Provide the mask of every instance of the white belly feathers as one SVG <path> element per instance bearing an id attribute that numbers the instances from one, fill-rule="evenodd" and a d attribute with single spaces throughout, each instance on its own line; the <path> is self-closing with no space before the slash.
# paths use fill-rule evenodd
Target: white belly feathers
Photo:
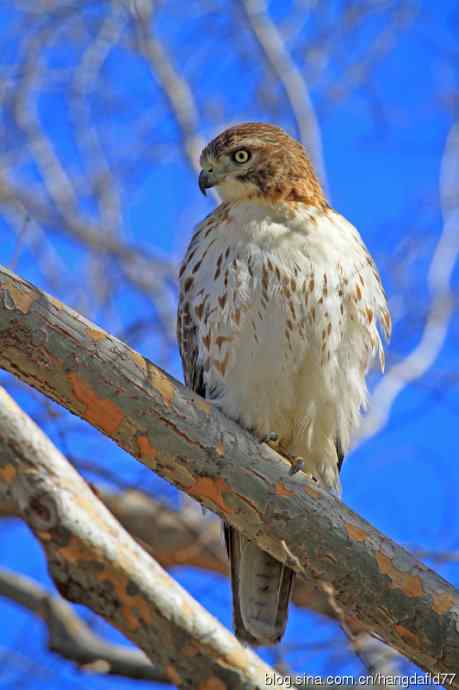
<path id="1" fill-rule="evenodd" d="M 212 398 L 224 413 L 261 437 L 271 432 L 279 434 L 282 447 L 289 453 L 303 457 L 308 470 L 316 474 L 326 487 L 338 490 L 336 440 L 347 451 L 367 397 L 365 375 L 374 356 L 379 353 L 382 362 L 382 348 L 377 326 L 378 319 L 388 333 L 390 324 L 385 297 L 375 267 L 354 227 L 333 211 L 323 213 L 300 204 L 278 204 L 274 207 L 254 201 L 223 204 L 199 226 L 186 255 L 181 273 L 182 302 L 187 302 L 194 328 L 199 363 L 203 368 L 207 397 Z"/>

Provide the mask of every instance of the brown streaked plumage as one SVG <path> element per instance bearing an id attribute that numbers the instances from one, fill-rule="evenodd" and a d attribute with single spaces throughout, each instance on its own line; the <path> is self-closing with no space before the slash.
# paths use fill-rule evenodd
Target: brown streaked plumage
<path id="1" fill-rule="evenodd" d="M 231 127 L 211 141 L 201 154 L 200 190 L 215 187 L 224 202 L 197 227 L 179 272 L 181 289 L 178 316 L 178 336 L 186 383 L 263 441 L 274 432 L 279 439 L 279 451 L 289 458 L 304 457 L 304 469 L 329 490 L 340 494 L 339 470 L 366 401 L 365 374 L 377 353 L 383 364 L 383 351 L 377 326 L 381 323 L 387 334 L 390 330 L 390 317 L 378 273 L 356 229 L 329 206 L 304 148 L 280 128 L 258 122 Z M 236 636 L 252 644 L 273 644 L 282 637 L 286 625 L 294 572 L 225 524 L 225 539 L 230 559 Z"/>

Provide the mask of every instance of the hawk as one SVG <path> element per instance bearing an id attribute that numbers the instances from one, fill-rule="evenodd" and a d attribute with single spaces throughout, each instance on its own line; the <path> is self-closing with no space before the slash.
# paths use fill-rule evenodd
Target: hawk
<path id="1" fill-rule="evenodd" d="M 178 312 L 178 337 L 186 384 L 217 405 L 220 410 L 263 441 L 277 441 L 277 450 L 292 462 L 293 471 L 300 466 L 325 488 L 340 496 L 339 470 L 367 401 L 366 373 L 377 356 L 383 370 L 384 354 L 378 326 L 389 336 L 391 325 L 386 299 L 377 269 L 357 230 L 329 205 L 304 147 L 277 126 L 248 122 L 227 129 L 208 144 L 201 154 L 200 191 L 215 187 L 223 202 L 197 226 L 180 269 L 180 296 Z M 241 641 L 266 646 L 280 641 L 285 629 L 294 573 L 230 526 L 225 524 L 225 539 L 230 560 L 235 632 Z"/>

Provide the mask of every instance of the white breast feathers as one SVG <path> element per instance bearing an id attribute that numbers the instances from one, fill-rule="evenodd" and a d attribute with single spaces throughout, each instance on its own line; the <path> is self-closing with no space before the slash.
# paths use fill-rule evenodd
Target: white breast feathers
<path id="1" fill-rule="evenodd" d="M 197 228 L 181 269 L 181 302 L 182 326 L 178 328 L 183 358 L 194 358 L 194 367 L 201 369 L 206 393 L 225 413 L 261 438 L 270 432 L 278 433 L 285 452 L 303 457 L 307 466 L 327 487 L 338 491 L 336 441 L 340 442 L 343 452 L 348 449 L 367 400 L 366 374 L 375 356 L 384 364 L 382 343 L 378 331 L 378 321 L 388 336 L 390 329 L 390 318 L 385 297 L 377 271 L 356 229 L 341 216 L 332 210 L 324 212 L 296 203 L 269 205 L 254 201 L 224 203 Z"/>

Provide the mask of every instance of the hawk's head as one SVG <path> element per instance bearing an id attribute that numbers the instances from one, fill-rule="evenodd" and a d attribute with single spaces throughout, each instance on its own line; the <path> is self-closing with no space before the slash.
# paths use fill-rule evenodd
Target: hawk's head
<path id="1" fill-rule="evenodd" d="M 327 206 L 325 197 L 311 163 L 302 145 L 278 127 L 262 123 L 245 123 L 227 129 L 210 142 L 202 152 L 200 160 L 202 170 L 199 177 L 199 185 L 202 192 L 211 187 L 216 187 L 221 198 L 225 201 L 232 201 L 253 198 L 263 198 L 270 202 L 287 201 L 301 201 L 310 205 L 323 207 Z"/>

